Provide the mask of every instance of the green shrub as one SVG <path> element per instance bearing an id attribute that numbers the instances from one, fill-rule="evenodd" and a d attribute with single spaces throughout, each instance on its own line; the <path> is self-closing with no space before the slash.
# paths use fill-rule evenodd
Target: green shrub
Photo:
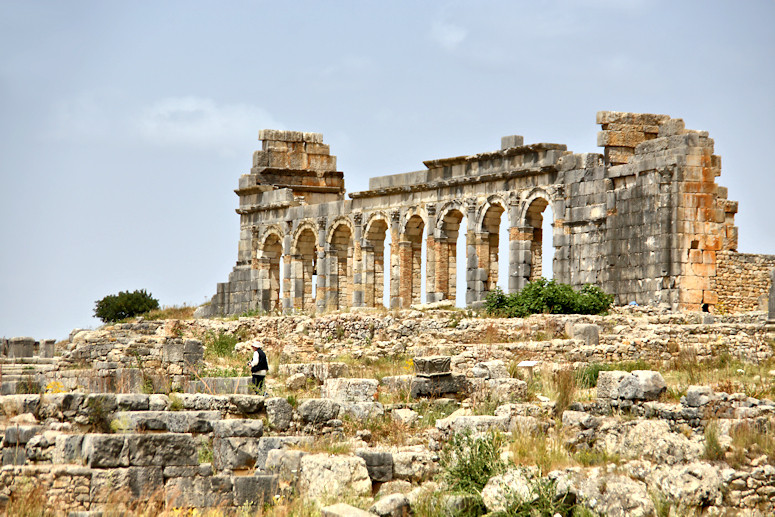
<path id="1" fill-rule="evenodd" d="M 594 513 L 572 503 L 572 498 L 568 494 L 556 497 L 555 482 L 545 478 L 534 480 L 530 485 L 531 496 L 523 500 L 514 494 L 507 497 L 506 510 L 487 514 L 492 517 L 553 517 L 558 515 L 562 517 L 594 516 Z"/>
<path id="2" fill-rule="evenodd" d="M 506 442 L 502 435 L 491 432 L 480 438 L 474 437 L 470 432 L 454 434 L 443 450 L 441 456 L 441 463 L 444 470 L 444 476 L 451 489 L 458 492 L 479 494 L 491 477 L 504 472 L 507 466 L 501 457 L 501 446 Z"/>
<path id="3" fill-rule="evenodd" d="M 95 306 L 94 315 L 105 323 L 118 321 L 159 309 L 159 302 L 143 289 L 131 292 L 127 291 L 122 291 L 115 295 L 109 295 L 95 302 Z"/>
<path id="4" fill-rule="evenodd" d="M 519 292 L 507 295 L 498 287 L 488 295 L 485 304 L 485 309 L 488 315 L 507 317 L 525 317 L 531 314 L 547 313 L 560 314 L 600 314 L 606 312 L 613 302 L 613 296 L 607 294 L 597 287 L 589 284 L 584 286 L 577 292 L 569 285 L 542 278 L 529 283 Z"/>
<path id="5" fill-rule="evenodd" d="M 209 331 L 204 338 L 205 349 L 208 355 L 213 355 L 219 357 L 230 357 L 234 355 L 234 347 L 240 340 L 238 336 L 221 331 L 217 334 L 211 331 Z"/>

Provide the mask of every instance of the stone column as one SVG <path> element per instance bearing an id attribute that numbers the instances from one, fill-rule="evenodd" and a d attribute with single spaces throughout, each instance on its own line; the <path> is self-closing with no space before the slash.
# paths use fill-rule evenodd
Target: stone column
<path id="1" fill-rule="evenodd" d="M 290 232 L 291 223 L 288 223 L 288 229 L 284 238 L 283 239 L 283 254 L 282 258 L 283 266 L 282 293 L 282 309 L 284 313 L 290 312 L 293 308 L 293 295 L 291 287 L 291 251 L 292 239 Z"/>
<path id="2" fill-rule="evenodd" d="M 291 290 L 290 294 L 292 299 L 292 308 L 300 310 L 304 310 L 305 280 L 303 257 L 299 254 L 295 254 L 290 257 L 291 281 Z"/>
<path id="3" fill-rule="evenodd" d="M 353 214 L 354 235 L 353 236 L 353 257 L 352 268 L 353 272 L 352 289 L 352 301 L 353 307 L 361 307 L 365 306 L 365 280 L 363 259 L 362 246 L 362 241 L 363 237 L 362 230 L 362 213 L 357 212 Z"/>
<path id="4" fill-rule="evenodd" d="M 775 325 L 775 269 L 772 269 L 770 276 L 771 284 L 770 288 L 768 310 L 768 324 Z"/>
<path id="5" fill-rule="evenodd" d="M 477 254 L 476 237 L 476 224 L 475 217 L 476 201 L 473 197 L 466 200 L 467 215 L 466 216 L 467 223 L 466 240 L 466 305 L 470 306 L 478 301 L 477 288 L 477 271 L 479 263 Z"/>
<path id="6" fill-rule="evenodd" d="M 399 282 L 400 282 L 399 238 L 400 228 L 400 213 L 397 209 L 391 212 L 390 229 L 391 234 L 390 255 L 390 309 L 401 307 L 400 290 Z"/>
<path id="7" fill-rule="evenodd" d="M 317 260 L 316 265 L 317 271 L 316 294 L 316 305 L 317 311 L 322 312 L 326 310 L 326 294 L 328 290 L 327 265 L 327 252 L 326 235 L 327 223 L 326 218 L 322 217 L 318 219 L 318 229 Z"/>
<path id="8" fill-rule="evenodd" d="M 374 246 L 364 243 L 361 247 L 361 259 L 362 269 L 361 273 L 363 282 L 363 290 L 364 296 L 363 301 L 363 305 L 367 307 L 375 307 L 376 291 L 376 270 Z"/>
<path id="9" fill-rule="evenodd" d="M 437 293 L 437 265 L 435 232 L 436 222 L 436 208 L 435 204 L 426 204 L 426 211 L 428 216 L 426 232 L 427 236 L 426 241 L 426 303 L 433 303 L 441 299 Z"/>
<path id="10" fill-rule="evenodd" d="M 529 281 L 531 274 L 533 228 L 529 226 L 523 226 L 521 227 L 511 227 L 509 232 L 510 246 L 510 270 L 509 289 L 512 294 L 522 289 Z"/>

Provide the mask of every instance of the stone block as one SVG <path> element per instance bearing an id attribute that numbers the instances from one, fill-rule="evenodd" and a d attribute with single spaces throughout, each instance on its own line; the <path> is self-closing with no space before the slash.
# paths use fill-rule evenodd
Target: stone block
<path id="1" fill-rule="evenodd" d="M 246 476 L 234 477 L 233 483 L 234 489 L 234 505 L 239 506 L 246 504 L 251 504 L 260 507 L 272 501 L 274 497 L 279 491 L 279 479 L 277 475 L 272 475 L 259 474 L 252 476 Z"/>
<path id="2" fill-rule="evenodd" d="M 598 400 L 613 400 L 619 398 L 619 385 L 622 380 L 630 375 L 628 372 L 620 371 L 601 371 L 598 376 L 598 380 L 596 389 Z"/>
<path id="3" fill-rule="evenodd" d="M 230 470 L 252 468 L 256 465 L 260 450 L 260 439 L 252 437 L 217 437 L 213 439 L 213 465 L 216 470 L 232 469 Z"/>
<path id="4" fill-rule="evenodd" d="M 466 380 L 464 375 L 459 375 L 449 374 L 451 375 L 428 377 L 414 377 L 410 386 L 410 395 L 412 398 L 427 397 L 437 397 L 445 395 L 458 393 L 464 390 L 466 385 Z"/>
<path id="5" fill-rule="evenodd" d="M 82 456 L 87 466 L 93 468 L 106 468 L 125 467 L 129 466 L 128 452 L 126 446 L 125 436 L 104 434 L 88 434 L 84 436 L 81 446 L 81 450 Z"/>
<path id="6" fill-rule="evenodd" d="M 329 399 L 309 399 L 300 404 L 297 411 L 305 423 L 321 424 L 338 417 L 339 411 L 339 403 Z"/>
<path id="7" fill-rule="evenodd" d="M 343 378 L 325 379 L 321 391 L 322 397 L 329 398 L 341 402 L 370 402 L 374 400 L 376 396 L 378 385 L 378 381 L 373 379 Z"/>
<path id="8" fill-rule="evenodd" d="M 647 371 L 637 370 L 632 372 L 630 376 L 623 378 L 619 385 L 619 397 L 628 400 L 656 400 L 666 389 L 666 384 L 660 373 L 655 371 Z"/>
<path id="9" fill-rule="evenodd" d="M 116 394 L 116 400 L 117 408 L 121 411 L 147 411 L 149 408 L 149 395 L 145 394 L 122 394 Z"/>
<path id="10" fill-rule="evenodd" d="M 168 433 L 160 434 L 133 434 L 126 437 L 129 465 L 136 466 L 171 466 L 199 465 L 197 445 L 192 435 L 188 434 Z"/>
<path id="11" fill-rule="evenodd" d="M 13 424 L 5 429 L 4 446 L 9 447 L 19 445 L 23 446 L 28 443 L 31 438 L 32 438 L 42 430 L 42 427 L 38 425 L 23 425 Z"/>
<path id="12" fill-rule="evenodd" d="M 309 453 L 305 451 L 290 449 L 272 449 L 267 452 L 264 470 L 281 476 L 286 478 L 295 479 L 300 469 L 301 462 L 301 458 Z"/>
<path id="13" fill-rule="evenodd" d="M 131 494 L 135 498 L 147 499 L 159 490 L 164 487 L 164 480 L 162 466 L 152 466 L 150 467 L 129 467 L 128 472 L 128 486 Z"/>
<path id="14" fill-rule="evenodd" d="M 270 427 L 279 431 L 286 431 L 289 427 L 292 420 L 293 413 L 293 409 L 287 399 L 280 397 L 267 398 L 265 402 L 268 423 Z"/>
<path id="15" fill-rule="evenodd" d="M 346 496 L 371 496 L 372 485 L 365 462 L 362 458 L 355 456 L 320 454 L 310 454 L 302 458 L 298 484 L 299 493 L 303 497 L 311 498 L 328 497 L 340 498 Z"/>
<path id="16" fill-rule="evenodd" d="M 419 376 L 431 376 L 443 374 L 449 374 L 451 371 L 451 357 L 447 356 L 427 356 L 425 357 L 416 357 L 413 359 L 415 374 Z"/>
<path id="17" fill-rule="evenodd" d="M 594 324 L 587 324 L 577 323 L 572 325 L 571 336 L 574 339 L 579 339 L 584 341 L 586 346 L 599 346 L 599 326 Z"/>
<path id="18" fill-rule="evenodd" d="M 77 434 L 69 435 L 61 434 L 56 437 L 55 444 L 55 449 L 52 458 L 52 463 L 57 464 L 80 463 L 82 456 L 82 443 L 84 435 Z"/>
<path id="19" fill-rule="evenodd" d="M 360 449 L 356 451 L 356 455 L 364 459 L 369 475 L 373 482 L 386 482 L 393 480 L 393 457 L 391 453 L 387 451 L 380 451 L 368 449 Z"/>
<path id="20" fill-rule="evenodd" d="M 410 505 L 407 496 L 403 494 L 391 494 L 382 498 L 381 498 L 370 507 L 369 511 L 381 517 L 402 517 L 410 515 Z"/>
<path id="21" fill-rule="evenodd" d="M 520 135 L 510 135 L 501 137 L 501 149 L 505 149 L 517 147 L 520 147 L 524 145 L 524 137 Z"/>
<path id="22" fill-rule="evenodd" d="M 773 269 L 770 274 L 770 286 L 768 308 L 768 323 L 775 324 L 775 269 Z"/>
<path id="23" fill-rule="evenodd" d="M 34 346 L 36 342 L 34 338 L 30 337 L 13 337 L 8 340 L 7 349 L 9 357 L 16 358 L 33 357 L 34 353 Z"/>
<path id="24" fill-rule="evenodd" d="M 215 438 L 232 437 L 239 437 L 260 438 L 263 434 L 263 420 L 238 419 L 216 421 L 213 425 L 213 434 Z"/>
<path id="25" fill-rule="evenodd" d="M 256 468 L 262 470 L 266 467 L 269 451 L 274 450 L 282 449 L 290 445 L 296 445 L 312 442 L 312 437 L 308 436 L 276 436 L 268 437 L 266 436 L 259 439 L 258 450 L 256 457 Z"/>
<path id="26" fill-rule="evenodd" d="M 24 465 L 27 460 L 25 447 L 6 447 L 2 449 L 2 466 L 11 465 Z"/>
<path id="27" fill-rule="evenodd" d="M 374 517 L 374 514 L 345 503 L 338 503 L 333 505 L 322 508 L 321 513 L 321 517 Z"/>

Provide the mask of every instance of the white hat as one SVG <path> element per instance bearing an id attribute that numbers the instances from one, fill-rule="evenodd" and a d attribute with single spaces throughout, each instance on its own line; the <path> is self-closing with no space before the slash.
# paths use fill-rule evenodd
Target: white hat
<path id="1" fill-rule="evenodd" d="M 254 348 L 261 348 L 261 343 L 257 342 L 254 342 L 250 345 Z"/>

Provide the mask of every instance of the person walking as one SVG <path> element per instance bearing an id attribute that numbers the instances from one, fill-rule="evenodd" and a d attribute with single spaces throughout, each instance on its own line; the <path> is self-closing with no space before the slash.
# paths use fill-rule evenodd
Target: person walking
<path id="1" fill-rule="evenodd" d="M 268 371 L 268 361 L 265 353 L 261 348 L 260 343 L 256 342 L 252 344 L 252 346 L 254 351 L 252 360 L 248 363 L 251 369 L 252 383 L 257 394 L 265 394 L 263 391 L 264 385 L 264 381 Z"/>

